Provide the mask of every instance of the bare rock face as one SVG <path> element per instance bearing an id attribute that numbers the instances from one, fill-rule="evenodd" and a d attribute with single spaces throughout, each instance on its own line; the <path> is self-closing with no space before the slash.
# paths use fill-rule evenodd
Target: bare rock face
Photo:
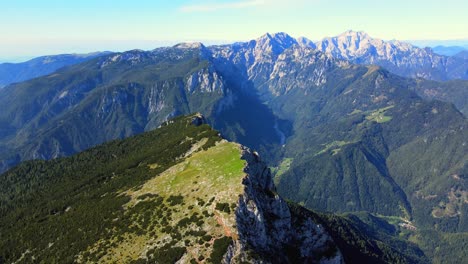
<path id="1" fill-rule="evenodd" d="M 240 196 L 236 214 L 236 221 L 239 237 L 228 249 L 224 259 L 224 263 L 236 263 L 244 261 L 256 263 L 343 263 L 342 255 L 330 237 L 323 228 L 315 223 L 309 217 L 296 215 L 290 210 L 288 203 L 277 194 L 270 171 L 266 165 L 261 161 L 257 153 L 244 148 L 242 158 L 248 161 L 244 171 L 248 175 L 242 180 L 245 187 L 244 194 Z"/>
<path id="2" fill-rule="evenodd" d="M 191 124 L 195 126 L 199 126 L 207 123 L 205 117 L 200 113 L 196 113 L 196 115 L 195 113 L 191 119 Z"/>
<path id="3" fill-rule="evenodd" d="M 193 93 L 196 91 L 208 93 L 217 92 L 222 93 L 225 89 L 225 85 L 222 79 L 214 69 L 213 67 L 208 67 L 210 68 L 205 68 L 195 72 L 188 76 L 186 82 L 186 88 L 189 93 Z"/>
<path id="4" fill-rule="evenodd" d="M 209 48 L 218 65 L 222 62 L 228 62 L 236 66 L 243 76 L 256 86 L 260 95 L 265 96 L 265 100 L 272 96 L 275 97 L 286 93 L 293 88 L 319 87 L 325 84 L 327 80 L 327 72 L 336 67 L 348 66 L 348 62 L 336 58 L 331 55 L 320 52 L 315 50 L 312 42 L 308 42 L 303 39 L 299 42 L 295 39 L 285 33 L 277 33 L 275 34 L 266 34 L 257 39 L 243 43 L 237 43 L 232 45 L 216 46 Z"/>
<path id="5" fill-rule="evenodd" d="M 458 57 L 450 57 L 437 54 L 430 48 L 420 48 L 404 42 L 398 41 L 384 41 L 380 39 L 373 38 L 364 32 L 347 31 L 337 36 L 324 39 L 310 46 L 315 48 L 338 59 L 344 59 L 359 64 L 375 64 L 381 66 L 394 73 L 399 75 L 413 78 L 417 77 L 434 80 L 443 81 L 455 79 L 468 79 L 467 71 L 468 63 L 464 58 Z"/>

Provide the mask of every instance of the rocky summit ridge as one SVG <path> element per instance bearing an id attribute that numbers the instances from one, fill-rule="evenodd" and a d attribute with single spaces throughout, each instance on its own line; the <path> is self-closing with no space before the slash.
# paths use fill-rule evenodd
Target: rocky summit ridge
<path id="1" fill-rule="evenodd" d="M 337 36 L 325 38 L 315 43 L 313 47 L 325 53 L 330 54 L 336 58 L 349 60 L 351 62 L 361 64 L 377 64 L 396 74 L 407 77 L 417 77 L 426 79 L 443 81 L 455 79 L 468 79 L 467 71 L 468 67 L 468 62 L 461 58 L 445 56 L 437 54 L 430 48 L 419 48 L 408 43 L 396 40 L 386 41 L 377 38 L 373 38 L 365 32 L 360 31 L 358 32 L 349 30 Z"/>

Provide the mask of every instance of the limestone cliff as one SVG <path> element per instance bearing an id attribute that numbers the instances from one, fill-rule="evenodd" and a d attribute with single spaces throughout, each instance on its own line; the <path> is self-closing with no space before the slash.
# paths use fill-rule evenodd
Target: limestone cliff
<path id="1" fill-rule="evenodd" d="M 266 165 L 262 162 L 256 152 L 251 152 L 248 148 L 243 148 L 242 157 L 247 162 L 244 170 L 246 174 L 242 181 L 244 192 L 239 198 L 238 206 L 235 212 L 237 229 L 240 238 L 229 247 L 224 259 L 224 263 L 236 263 L 246 261 L 258 263 L 343 263 L 342 255 L 330 237 L 321 225 L 314 223 L 312 219 L 293 214 L 290 210 L 286 201 L 277 194 L 270 171 Z"/>

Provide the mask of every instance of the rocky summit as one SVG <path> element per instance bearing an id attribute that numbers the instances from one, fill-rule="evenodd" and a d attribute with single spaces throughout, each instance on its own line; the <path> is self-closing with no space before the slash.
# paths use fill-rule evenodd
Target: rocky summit
<path id="1" fill-rule="evenodd" d="M 373 38 L 364 32 L 347 31 L 337 36 L 325 38 L 311 46 L 321 51 L 340 59 L 345 59 L 355 63 L 368 65 L 373 64 L 379 65 L 396 74 L 408 77 L 418 77 L 433 80 L 445 81 L 455 79 L 468 79 L 468 62 L 464 59 L 459 57 L 439 55 L 429 48 L 420 48 L 398 40 L 389 41 Z"/>

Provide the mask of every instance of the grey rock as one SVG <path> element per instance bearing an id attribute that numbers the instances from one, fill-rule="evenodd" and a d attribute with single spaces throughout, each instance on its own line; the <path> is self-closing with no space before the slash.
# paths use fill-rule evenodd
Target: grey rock
<path id="1" fill-rule="evenodd" d="M 452 56 L 452 57 L 440 55 L 436 53 L 430 48 L 420 48 L 407 43 L 395 40 L 389 41 L 373 38 L 364 32 L 347 31 L 337 36 L 326 38 L 315 43 L 313 47 L 338 59 L 344 59 L 356 64 L 375 64 L 383 67 L 391 72 L 402 76 L 415 78 L 418 77 L 432 80 L 443 81 L 455 79 L 468 79 L 468 60 L 461 57 Z"/>
<path id="2" fill-rule="evenodd" d="M 299 259 L 301 263 L 344 263 L 342 255 L 327 232 L 309 218 L 299 220 L 297 216 L 293 215 L 286 201 L 277 194 L 269 168 L 260 159 L 257 153 L 244 147 L 242 157 L 248 162 L 244 170 L 247 175 L 243 180 L 244 194 L 239 197 L 239 202 L 236 211 L 236 222 L 240 240 L 234 242 L 228 249 L 224 259 L 224 263 L 238 263 L 242 261 L 247 261 L 253 263 L 292 263 L 291 256 L 287 253 L 289 249 L 294 248 L 296 253 L 295 260 Z M 336 254 L 332 257 L 326 257 L 324 252 L 334 250 Z"/>

